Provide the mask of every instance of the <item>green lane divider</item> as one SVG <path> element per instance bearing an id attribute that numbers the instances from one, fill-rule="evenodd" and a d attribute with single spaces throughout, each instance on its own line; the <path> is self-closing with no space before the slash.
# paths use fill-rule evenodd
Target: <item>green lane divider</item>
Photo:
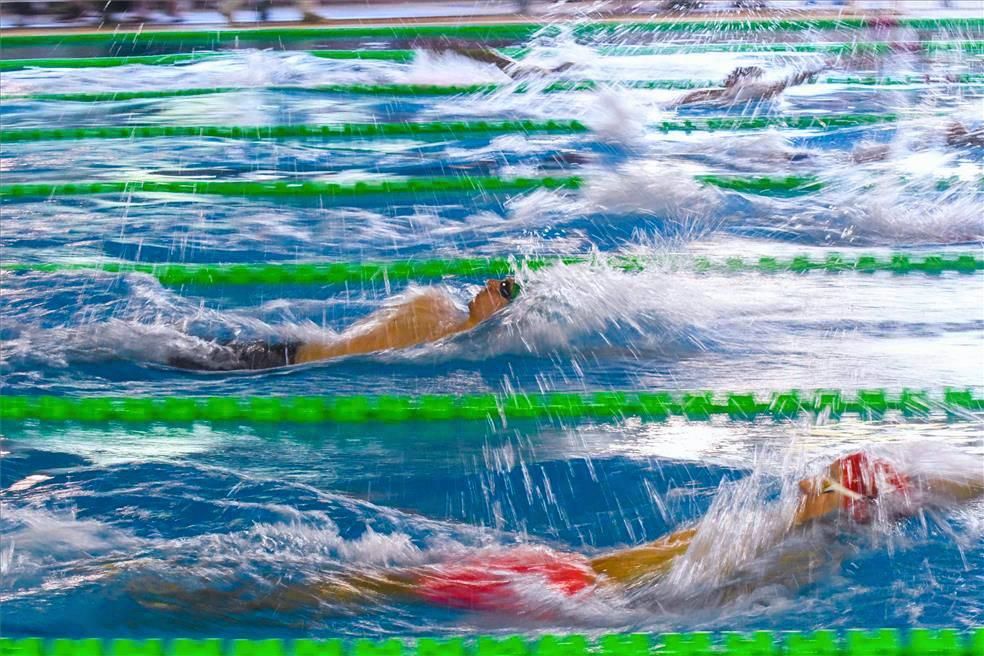
<path id="1" fill-rule="evenodd" d="M 222 53 L 192 53 L 188 54 L 133 56 L 117 56 L 74 58 L 5 59 L 0 61 L 0 71 L 9 71 L 30 68 L 104 68 L 138 64 L 156 66 L 161 66 L 191 63 L 219 56 Z"/>
<path id="2" fill-rule="evenodd" d="M 585 184 L 581 176 L 530 178 L 477 177 L 439 177 L 365 181 L 345 184 L 310 180 L 294 181 L 109 181 L 0 184 L 0 198 L 41 198 L 118 193 L 151 193 L 261 197 L 367 196 L 384 194 L 493 193 L 522 193 L 538 189 L 559 190 L 578 190 Z M 704 184 L 731 191 L 771 197 L 793 197 L 819 192 L 826 184 L 814 176 L 755 177 L 700 175 L 694 178 Z M 956 179 L 940 179 L 935 186 L 939 190 L 949 189 Z M 979 186 L 984 186 L 983 178 L 978 181 Z"/>
<path id="3" fill-rule="evenodd" d="M 932 53 L 961 51 L 970 54 L 984 54 L 984 40 L 956 40 L 950 41 L 895 42 L 783 43 L 724 43 L 702 44 L 666 44 L 651 46 L 599 46 L 594 49 L 601 55 L 615 57 L 719 52 L 736 53 L 763 52 L 771 53 L 792 52 L 798 53 L 811 52 L 833 55 L 885 54 L 902 50 Z M 22 70 L 28 68 L 100 68 L 130 65 L 179 65 L 229 55 L 234 51 L 210 51 L 185 54 L 87 57 L 69 58 L 33 58 L 0 60 L 0 71 Z M 397 63 L 413 62 L 415 51 L 406 49 L 355 50 L 319 49 L 303 51 L 312 56 L 324 59 L 382 61 Z M 505 47 L 498 50 L 505 55 L 521 59 L 531 51 L 527 47 Z"/>
<path id="4" fill-rule="evenodd" d="M 902 51 L 910 51 L 926 53 L 951 52 L 964 52 L 970 54 L 979 54 L 984 51 L 984 40 L 947 40 L 945 41 L 920 41 L 900 42 L 896 41 L 854 42 L 811 42 L 807 43 L 785 42 L 766 43 L 755 42 L 690 44 L 664 44 L 645 46 L 630 45 L 602 46 L 596 47 L 599 53 L 606 56 L 633 56 L 674 54 L 723 53 L 820 53 L 836 55 L 887 54 Z"/>
<path id="5" fill-rule="evenodd" d="M 519 193 L 540 189 L 578 189 L 583 182 L 579 176 L 556 178 L 551 177 L 539 178 L 451 177 L 417 178 L 349 183 L 345 184 L 315 181 L 264 181 L 260 182 L 238 181 L 162 181 L 5 184 L 0 184 L 0 197 L 48 197 L 116 193 L 170 193 L 250 197 L 255 196 L 357 196 L 382 194 L 479 193 Z"/>
<path id="6" fill-rule="evenodd" d="M 58 140 L 109 139 L 136 139 L 190 137 L 240 139 L 337 138 L 436 137 L 517 133 L 582 134 L 591 130 L 578 120 L 506 120 L 502 121 L 453 121 L 374 123 L 355 123 L 328 125 L 231 126 L 166 126 L 160 125 L 9 129 L 0 130 L 0 143 L 30 142 Z M 772 128 L 805 129 L 834 129 L 865 126 L 896 122 L 899 117 L 894 114 L 842 114 L 775 117 L 727 117 L 686 119 L 654 123 L 650 127 L 664 132 L 681 131 L 758 130 Z"/>
<path id="7" fill-rule="evenodd" d="M 984 652 L 984 629 L 932 629 L 915 628 L 904 631 L 893 629 L 797 632 L 756 631 L 752 633 L 727 632 L 719 633 L 610 634 L 597 636 L 547 634 L 534 639 L 525 635 L 501 636 L 468 635 L 464 637 L 372 640 L 308 639 L 280 640 L 162 639 L 82 639 L 0 638 L 0 656 L 63 656 L 69 654 L 93 656 L 520 656 L 981 656 Z"/>
<path id="8" fill-rule="evenodd" d="M 485 94 L 506 90 L 519 94 L 531 92 L 556 93 L 591 91 L 607 86 L 645 90 L 687 90 L 719 87 L 719 82 L 710 80 L 646 80 L 599 82 L 591 80 L 553 82 L 539 89 L 523 83 L 510 86 L 494 84 L 459 85 L 377 84 L 324 85 L 311 87 L 291 86 L 194 88 L 186 89 L 28 94 L 0 96 L 0 101 L 22 100 L 84 102 L 114 102 L 262 91 L 267 92 L 298 92 L 343 95 L 398 96 L 428 97 Z M 984 75 L 967 74 L 949 77 L 910 76 L 894 77 L 868 77 L 834 76 L 816 79 L 814 83 L 867 86 L 905 86 L 931 84 L 984 85 Z"/>
<path id="9" fill-rule="evenodd" d="M 561 34 L 566 25 L 527 23 L 499 23 L 493 24 L 419 25 L 360 25 L 309 27 L 276 27 L 248 29 L 108 31 L 34 34 L 10 34 L 0 36 L 0 48 L 70 46 L 157 46 L 171 44 L 186 47 L 200 47 L 237 46 L 244 43 L 265 42 L 287 43 L 301 41 L 339 39 L 410 39 L 445 36 L 464 39 L 525 41 L 536 35 L 553 36 Z M 885 25 L 887 19 L 858 17 L 788 19 L 764 17 L 762 18 L 673 20 L 644 22 L 596 21 L 577 23 L 570 27 L 576 37 L 668 32 L 685 33 L 709 31 L 719 34 L 787 31 L 852 30 Z M 977 31 L 984 29 L 984 18 L 932 18 L 892 17 L 892 25 L 922 30 Z"/>
<path id="10" fill-rule="evenodd" d="M 0 60 L 0 71 L 9 71 L 33 68 L 104 68 L 131 65 L 163 66 L 172 65 L 182 65 L 219 57 L 228 57 L 232 51 L 220 51 L 183 54 L 60 58 L 33 58 Z M 369 60 L 408 63 L 414 60 L 414 50 L 315 50 L 307 53 L 319 58 L 337 60 Z"/>
<path id="11" fill-rule="evenodd" d="M 6 143 L 32 141 L 94 139 L 135 139 L 177 137 L 197 137 L 239 139 L 340 138 L 415 137 L 525 133 L 575 134 L 589 132 L 588 127 L 576 120 L 506 120 L 502 121 L 452 121 L 373 123 L 355 123 L 327 125 L 231 126 L 163 126 L 159 125 L 0 130 L 0 142 Z"/>
<path id="12" fill-rule="evenodd" d="M 411 396 L 397 395 L 220 397 L 106 397 L 18 396 L 6 394 L 0 397 L 0 421 L 38 420 L 48 422 L 145 422 L 184 423 L 196 421 L 238 421 L 256 423 L 331 423 L 511 419 L 621 418 L 631 416 L 655 421 L 677 416 L 692 420 L 708 420 L 713 416 L 726 416 L 738 420 L 753 420 L 760 416 L 780 420 L 808 416 L 838 417 L 848 414 L 877 421 L 890 412 L 906 417 L 924 417 L 937 412 L 957 417 L 984 409 L 984 399 L 967 390 L 948 388 L 936 398 L 923 390 L 904 389 L 896 395 L 881 389 L 862 390 L 849 396 L 835 390 L 819 390 L 806 397 L 796 390 L 772 393 L 766 398 L 749 393 L 679 392 L 622 392 L 438 395 Z"/>
<path id="13" fill-rule="evenodd" d="M 728 190 L 758 195 L 788 197 L 814 193 L 821 190 L 824 186 L 823 182 L 815 176 L 759 177 L 726 176 L 718 175 L 699 175 L 695 177 L 699 182 Z"/>
<path id="14" fill-rule="evenodd" d="M 698 272 L 742 273 L 746 272 L 775 273 L 843 272 L 941 275 L 947 272 L 970 274 L 984 270 L 984 258 L 973 254 L 912 255 L 898 253 L 885 256 L 865 255 L 850 258 L 834 253 L 818 259 L 803 255 L 786 259 L 763 257 L 748 260 L 738 257 L 716 260 L 704 257 L 686 258 L 648 258 L 636 256 L 614 256 L 606 257 L 574 256 L 528 259 L 520 261 L 504 258 L 434 259 L 352 263 L 342 262 L 317 262 L 277 264 L 149 264 L 119 262 L 93 263 L 0 263 L 0 270 L 20 272 L 29 271 L 48 273 L 82 271 L 98 271 L 114 274 L 138 273 L 154 275 L 166 286 L 202 285 L 316 285 L 349 284 L 463 277 L 503 277 L 521 268 L 534 271 L 561 264 L 570 265 L 600 263 L 624 271 L 640 271 L 655 265 L 683 266 Z"/>
<path id="15" fill-rule="evenodd" d="M 148 99 L 187 97 L 231 93 L 254 90 L 273 90 L 273 87 L 264 88 L 218 87 L 216 88 L 201 88 L 166 90 L 158 91 L 152 90 L 105 92 L 53 93 L 47 93 L 23 95 L 5 95 L 0 98 L 0 102 L 22 100 L 48 101 L 87 102 L 107 102 Z"/>

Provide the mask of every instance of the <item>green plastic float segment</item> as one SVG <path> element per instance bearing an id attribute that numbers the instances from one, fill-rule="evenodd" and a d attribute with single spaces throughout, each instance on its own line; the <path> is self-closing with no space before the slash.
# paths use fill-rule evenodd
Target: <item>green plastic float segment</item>
<path id="1" fill-rule="evenodd" d="M 179 126 L 145 125 L 66 128 L 0 129 L 0 143 L 15 143 L 59 140 L 193 138 L 245 139 L 366 139 L 408 137 L 417 138 L 438 138 L 480 135 L 519 134 L 585 134 L 591 130 L 578 120 L 551 119 L 541 120 L 401 122 L 397 123 L 361 123 L 326 125 L 239 126 Z M 849 128 L 898 121 L 897 115 L 887 114 L 855 114 L 782 117 L 752 117 L 688 119 L 681 121 L 663 121 L 651 127 L 664 132 L 761 130 L 775 127 L 800 130 Z M 772 189 L 781 184 L 788 188 L 809 186 L 816 179 L 791 177 L 787 178 L 741 178 L 743 188 L 751 189 L 757 185 Z M 726 187 L 735 183 L 725 176 L 701 176 L 708 183 Z"/>
<path id="2" fill-rule="evenodd" d="M 33 34 L 7 34 L 0 37 L 0 48 L 69 46 L 204 47 L 239 46 L 252 43 L 285 43 L 339 39 L 395 39 L 402 40 L 443 36 L 460 39 L 526 41 L 537 35 L 557 36 L 565 29 L 565 25 L 529 23 L 495 23 L 489 24 L 346 25 L 315 27 L 274 27 L 210 30 L 147 30 L 135 31 L 111 30 L 89 32 Z M 765 32 L 787 32 L 829 30 L 855 30 L 884 25 L 884 19 L 859 17 L 817 18 L 781 18 L 773 17 L 730 19 L 682 19 L 675 17 L 665 21 L 587 21 L 574 24 L 570 29 L 577 38 L 665 32 L 686 33 L 711 31 L 717 34 Z M 945 30 L 949 32 L 970 33 L 984 29 L 984 18 L 935 18 L 891 17 L 894 25 L 922 30 Z"/>
<path id="3" fill-rule="evenodd" d="M 974 254 L 942 254 L 912 255 L 891 254 L 848 257 L 833 255 L 818 260 L 804 255 L 785 259 L 762 257 L 757 260 L 732 257 L 715 260 L 706 257 L 686 258 L 644 258 L 636 256 L 570 256 L 521 259 L 488 258 L 433 259 L 369 262 L 328 262 L 232 264 L 152 264 L 120 262 L 98 263 L 0 263 L 0 271 L 53 273 L 58 272 L 97 271 L 114 274 L 140 273 L 154 276 L 165 286 L 324 285 L 363 284 L 388 281 L 430 280 L 454 277 L 502 277 L 523 270 L 535 271 L 558 265 L 599 264 L 630 273 L 660 266 L 683 267 L 702 273 L 716 272 L 735 273 L 759 272 L 763 274 L 824 272 L 829 273 L 853 272 L 867 274 L 882 272 L 898 275 L 926 273 L 934 276 L 949 273 L 968 275 L 984 269 L 984 258 Z M 904 268 L 897 264 L 903 256 L 907 264 Z"/>
<path id="4" fill-rule="evenodd" d="M 132 182 L 112 181 L 103 182 L 0 184 L 0 198 L 43 198 L 80 195 L 152 193 L 231 196 L 238 197 L 330 197 L 365 196 L 388 194 L 415 194 L 474 193 L 482 194 L 523 193 L 538 189 L 559 190 L 576 190 L 582 186 L 582 178 L 575 176 L 562 177 L 526 178 L 462 177 L 415 178 L 392 180 L 376 180 L 343 184 L 317 181 L 139 181 Z"/>
<path id="5" fill-rule="evenodd" d="M 442 395 L 407 396 L 382 395 L 279 397 L 71 397 L 6 395 L 0 399 L 0 420 L 93 423 L 116 422 L 135 424 L 154 422 L 181 424 L 197 421 L 296 424 L 472 420 L 559 420 L 585 418 L 608 420 L 632 416 L 658 422 L 673 416 L 701 422 L 720 415 L 736 420 L 753 420 L 764 415 L 776 420 L 797 419 L 804 415 L 837 419 L 848 413 L 865 420 L 880 420 L 891 412 L 906 417 L 923 417 L 935 410 L 957 419 L 984 410 L 984 399 L 967 390 L 948 389 L 934 398 L 923 390 L 903 390 L 896 395 L 876 388 L 848 395 L 838 391 L 820 390 L 807 397 L 798 391 L 774 392 L 766 398 L 747 393 L 677 392 L 626 392 Z"/>
<path id="6" fill-rule="evenodd" d="M 818 631 L 811 633 L 759 631 L 752 633 L 722 633 L 609 634 L 594 638 L 582 635 L 502 636 L 469 636 L 450 638 L 322 640 L 309 639 L 285 640 L 221 640 L 215 639 L 129 640 L 0 638 L 0 656 L 982 656 L 984 630 L 930 629 L 913 628 L 909 630 L 885 629 L 869 631 L 849 630 L 840 635 L 832 631 Z"/>
<path id="7" fill-rule="evenodd" d="M 107 139 L 143 139 L 184 137 L 233 139 L 342 138 L 437 137 L 469 135 L 492 135 L 517 133 L 578 134 L 588 132 L 588 128 L 578 120 L 551 120 L 544 121 L 522 120 L 488 121 L 454 121 L 375 123 L 360 123 L 324 125 L 238 126 L 168 126 L 156 125 L 0 130 L 0 142 L 7 143 L 59 140 Z"/>

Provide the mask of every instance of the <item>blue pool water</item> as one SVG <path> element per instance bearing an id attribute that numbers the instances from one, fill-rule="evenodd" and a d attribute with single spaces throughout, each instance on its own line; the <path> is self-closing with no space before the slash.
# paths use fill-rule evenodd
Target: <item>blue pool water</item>
<path id="1" fill-rule="evenodd" d="M 908 521 L 853 528 L 822 526 L 762 549 L 755 538 L 775 524 L 767 509 L 789 507 L 797 478 L 852 449 L 868 445 L 925 470 L 979 472 L 984 451 L 980 421 L 843 422 L 832 424 L 715 421 L 650 423 L 629 419 L 620 422 L 408 424 L 304 427 L 3 425 L 0 596 L 4 636 L 212 636 L 271 637 L 567 630 L 594 631 L 980 625 L 984 608 L 984 504 L 927 511 Z M 351 97 L 263 87 L 350 83 L 509 84 L 496 69 L 459 59 L 421 56 L 414 64 L 335 62 L 292 52 L 244 51 L 187 66 L 14 71 L 4 75 L 4 94 L 243 86 L 251 89 L 228 94 L 93 104 L 8 98 L 0 106 L 3 129 L 87 125 L 260 125 L 517 117 L 581 119 L 594 129 L 587 135 L 365 141 L 174 139 L 6 143 L 0 153 L 3 182 L 161 179 L 258 180 L 453 175 L 583 175 L 585 189 L 502 198 L 447 197 L 326 203 L 319 200 L 136 195 L 3 201 L 3 262 L 94 261 L 233 263 L 546 255 L 599 252 L 682 257 L 977 253 L 982 241 L 981 148 L 949 148 L 942 135 L 952 120 L 980 125 L 981 87 L 944 84 L 880 87 L 815 84 L 793 89 L 774 101 L 723 108 L 667 109 L 678 92 L 626 90 L 422 98 Z M 400 394 L 629 389 L 743 390 L 984 387 L 984 278 L 980 275 L 695 273 L 663 264 L 628 273 L 597 264 L 518 272 L 524 292 L 507 310 L 469 334 L 406 352 L 366 356 L 266 373 L 194 374 L 163 366 L 175 354 L 198 354 L 215 338 L 302 338 L 340 330 L 408 289 L 400 282 L 328 287 L 165 288 L 149 275 L 3 272 L 0 325 L 3 393 L 73 395 Z M 717 528 L 703 560 L 696 555 L 669 579 L 571 601 L 543 589 L 530 589 L 519 613 L 472 613 L 387 597 L 353 606 L 327 594 L 281 605 L 250 602 L 348 574 L 453 561 L 477 550 L 531 544 L 591 555 L 655 539 L 712 512 Z M 776 77 L 817 57 L 771 53 L 609 57 L 564 42 L 536 50 L 533 57 L 574 59 L 571 79 L 721 79 L 735 65 L 759 64 Z M 646 125 L 681 116 L 826 114 L 896 112 L 900 122 L 832 131 L 664 134 Z M 697 185 L 694 174 L 819 175 L 828 185 L 817 194 L 785 199 L 746 195 Z M 980 57 L 947 53 L 923 60 L 909 55 L 835 63 L 835 71 L 890 75 L 982 73 Z M 483 281 L 451 278 L 439 284 L 462 306 Z M 851 153 L 887 143 L 886 160 L 857 164 Z"/>

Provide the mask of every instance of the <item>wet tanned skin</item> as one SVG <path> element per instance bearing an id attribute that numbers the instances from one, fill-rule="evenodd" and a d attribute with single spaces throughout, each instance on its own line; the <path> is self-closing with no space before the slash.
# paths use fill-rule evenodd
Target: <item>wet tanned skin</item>
<path id="1" fill-rule="evenodd" d="M 469 313 L 465 319 L 449 300 L 442 295 L 427 293 L 418 296 L 395 308 L 389 308 L 375 315 L 358 327 L 348 330 L 340 339 L 329 342 L 309 342 L 298 347 L 296 362 L 300 363 L 324 360 L 337 357 L 408 348 L 436 341 L 471 329 L 506 306 L 510 302 L 500 291 L 503 280 L 487 280 L 483 289 L 468 303 Z"/>

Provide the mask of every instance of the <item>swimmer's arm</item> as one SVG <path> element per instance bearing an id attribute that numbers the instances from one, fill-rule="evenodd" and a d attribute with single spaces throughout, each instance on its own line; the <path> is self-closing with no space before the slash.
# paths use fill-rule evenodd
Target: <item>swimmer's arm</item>
<path id="1" fill-rule="evenodd" d="M 690 104 L 715 101 L 721 98 L 725 94 L 725 89 L 706 89 L 691 92 L 674 101 L 670 106 L 675 107 Z"/>
<path id="2" fill-rule="evenodd" d="M 984 496 L 984 476 L 975 479 L 959 481 L 948 479 L 931 479 L 927 481 L 927 487 L 931 492 L 949 497 L 958 502 L 970 501 L 979 497 Z"/>
<path id="3" fill-rule="evenodd" d="M 510 72 L 506 69 L 517 66 L 517 62 L 511 58 L 504 55 L 493 48 L 464 41 L 443 37 L 436 39 L 421 39 L 414 43 L 418 47 L 438 52 L 452 52 L 473 60 L 494 65 L 505 72 Z"/>
<path id="4" fill-rule="evenodd" d="M 978 129 L 970 132 L 966 127 L 956 121 L 948 127 L 946 134 L 947 144 L 953 146 L 984 146 L 984 129 Z"/>
<path id="5" fill-rule="evenodd" d="M 763 98 L 770 98 L 780 94 L 788 88 L 792 86 L 797 86 L 802 84 L 829 67 L 829 64 L 825 64 L 797 72 L 778 82 L 769 87 L 767 91 L 763 94 Z"/>
<path id="6" fill-rule="evenodd" d="M 642 546 L 624 550 L 594 558 L 591 562 L 592 568 L 598 573 L 620 583 L 629 583 L 645 576 L 664 572 L 669 569 L 674 559 L 687 551 L 697 531 L 696 527 L 677 531 L 654 542 Z"/>
<path id="7" fill-rule="evenodd" d="M 509 74 L 509 69 L 519 66 L 518 63 L 510 57 L 506 56 L 491 48 L 482 46 L 472 46 L 470 47 L 457 47 L 451 48 L 452 51 L 474 60 L 494 65 L 501 70 Z"/>

